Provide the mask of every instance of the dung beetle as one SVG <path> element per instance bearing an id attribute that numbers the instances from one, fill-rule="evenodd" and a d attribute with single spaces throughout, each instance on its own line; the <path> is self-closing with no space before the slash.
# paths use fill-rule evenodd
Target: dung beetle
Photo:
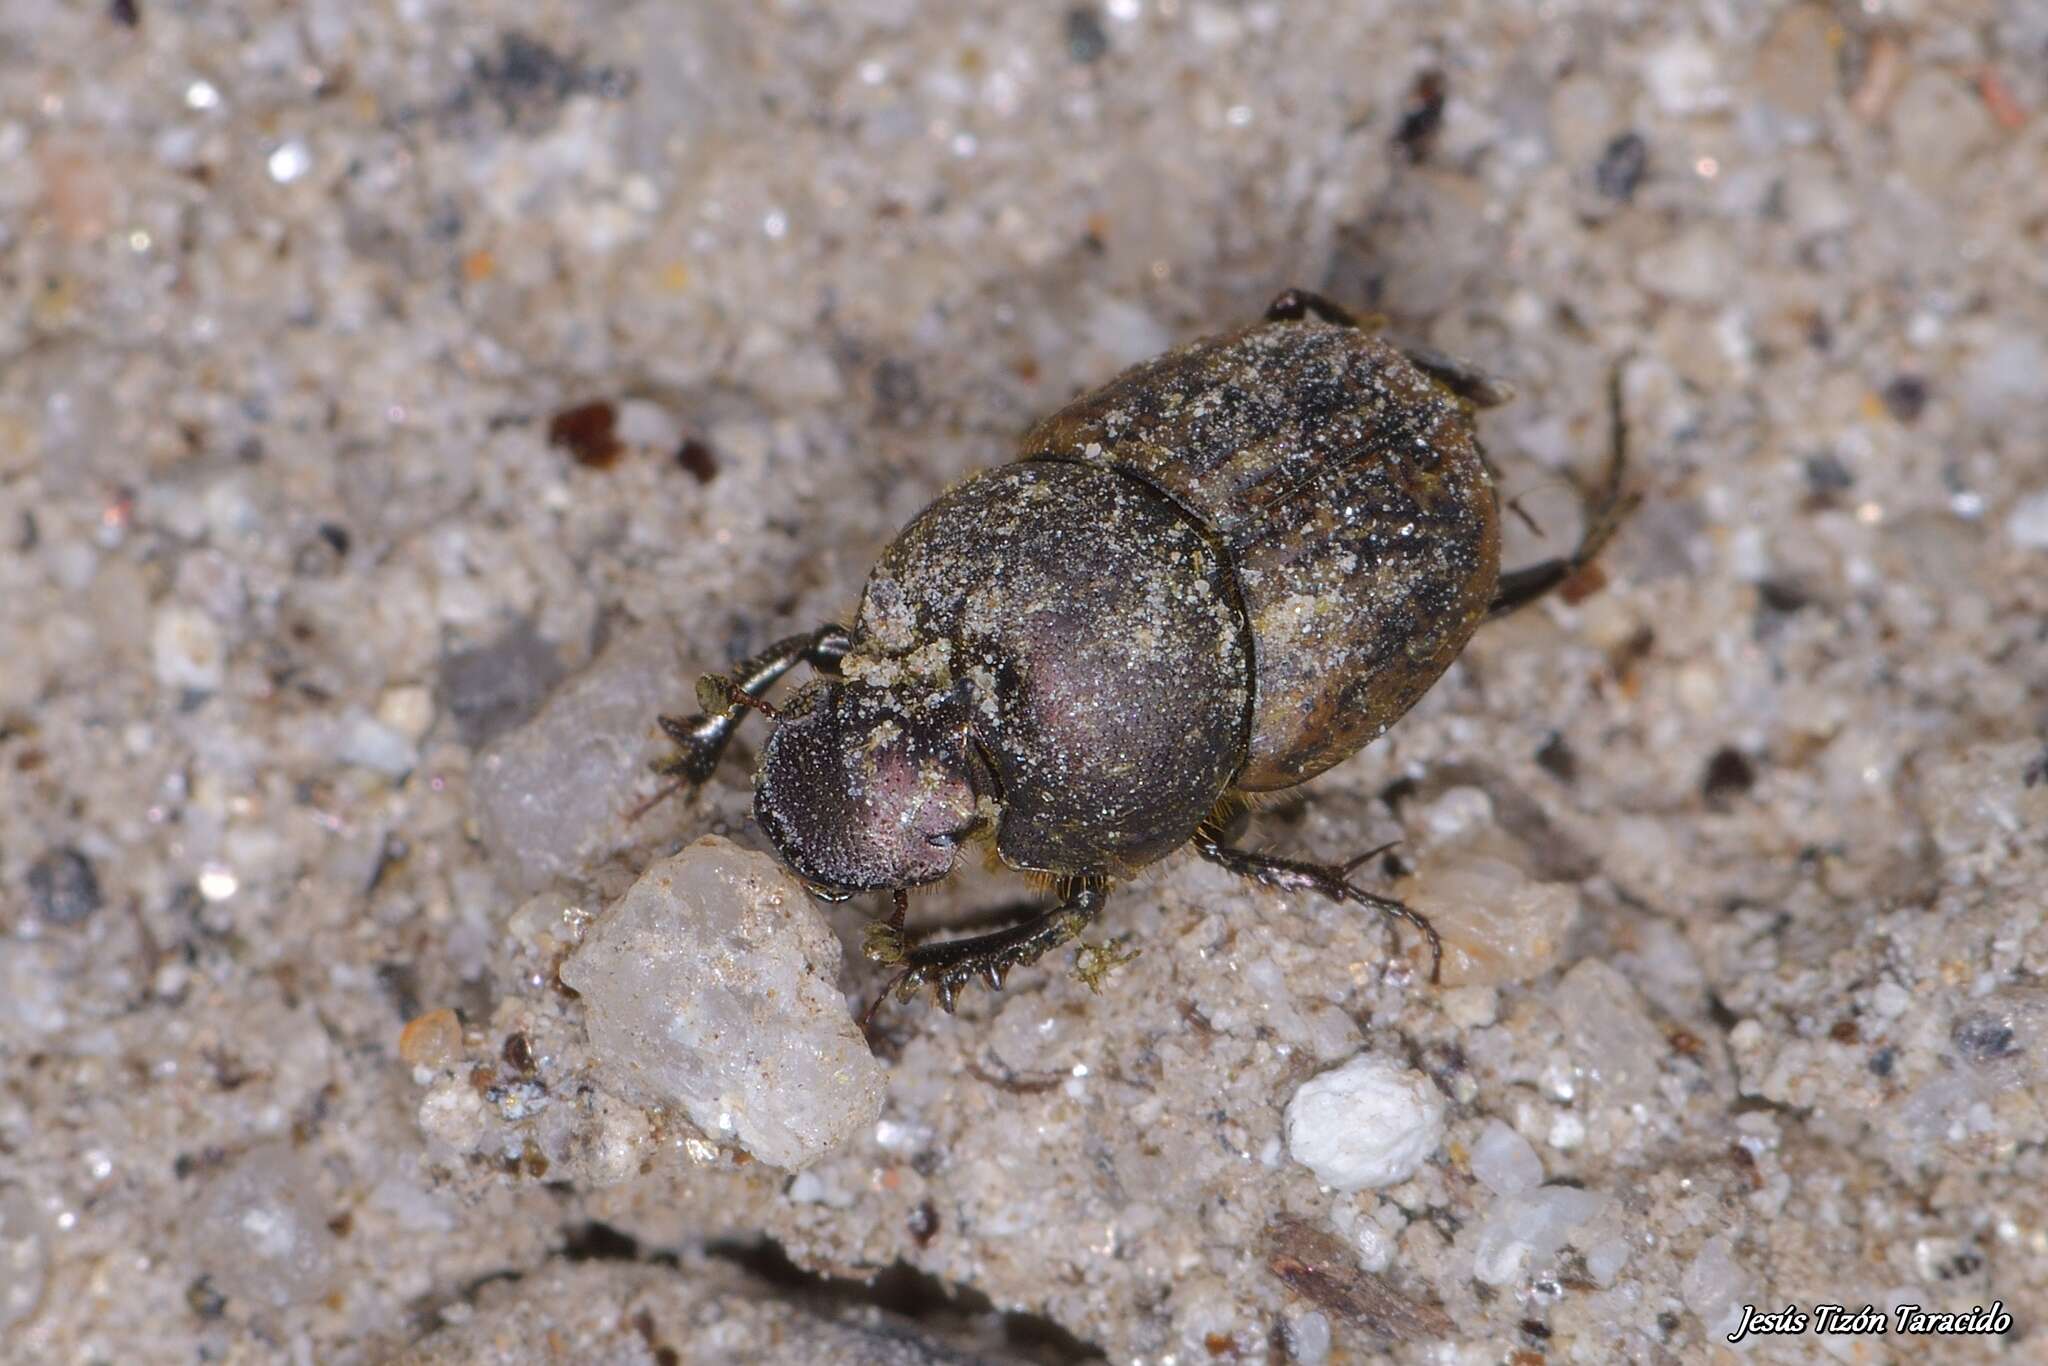
<path id="1" fill-rule="evenodd" d="M 930 986 L 946 1010 L 971 979 L 999 989 L 1008 971 L 1079 935 L 1100 912 L 1112 885 L 1182 846 L 1256 882 L 1377 908 L 1427 935 L 1437 979 L 1442 945 L 1425 917 L 1350 880 L 1362 857 L 1334 866 L 1271 856 L 1227 843 L 1224 823 L 1249 795 L 1296 786 L 1355 753 L 1401 717 L 1448 667 L 1481 623 L 1533 601 L 1591 561 L 1626 511 L 1618 383 L 1610 471 L 1574 553 L 1502 574 L 1497 491 L 1473 425 L 1476 410 L 1505 400 L 1506 388 L 1448 356 L 1395 345 L 1323 298 L 1290 289 L 1255 323 L 1143 362 L 1037 424 L 1014 462 L 976 474 L 930 503 L 879 557 L 850 630 L 834 623 L 784 640 L 697 685 L 702 714 L 659 721 L 680 752 L 660 767 L 682 786 L 707 780 L 746 709 L 775 720 L 756 769 L 754 816 L 784 863 L 826 899 L 888 889 L 893 913 L 869 926 L 866 955 L 900 969 L 877 1001 Z M 908 889 L 946 877 L 964 840 L 987 838 L 1003 865 L 1053 878 L 1059 904 L 991 934 L 912 945 L 904 931 Z M 801 662 L 817 675 L 780 708 L 762 700 L 771 685 Z M 1076 970 L 1093 986 L 1119 955 L 1085 948 Z"/>

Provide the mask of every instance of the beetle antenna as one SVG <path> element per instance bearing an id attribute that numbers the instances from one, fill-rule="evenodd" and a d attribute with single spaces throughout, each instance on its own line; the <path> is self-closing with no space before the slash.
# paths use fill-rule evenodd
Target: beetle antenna
<path id="1" fill-rule="evenodd" d="M 654 808 L 688 785 L 690 780 L 685 778 L 677 778 L 637 805 L 628 813 L 625 819 L 627 824 L 633 824 Z"/>
<path id="2" fill-rule="evenodd" d="M 861 1021 L 861 1028 L 863 1035 L 868 1034 L 877 1011 L 893 992 L 910 976 L 912 969 L 906 968 L 892 976 L 862 1014 Z"/>

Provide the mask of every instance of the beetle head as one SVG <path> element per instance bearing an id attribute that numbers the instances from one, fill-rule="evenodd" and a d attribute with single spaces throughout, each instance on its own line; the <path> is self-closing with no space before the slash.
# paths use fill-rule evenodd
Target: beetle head
<path id="1" fill-rule="evenodd" d="M 755 812 L 759 824 L 787 866 L 827 896 L 881 888 L 904 888 L 941 879 L 951 871 L 958 843 L 977 825 L 978 776 L 967 738 L 965 703 L 948 696 L 923 705 L 903 703 L 892 690 L 855 682 L 819 682 L 798 693 L 766 743 L 756 777 Z"/>

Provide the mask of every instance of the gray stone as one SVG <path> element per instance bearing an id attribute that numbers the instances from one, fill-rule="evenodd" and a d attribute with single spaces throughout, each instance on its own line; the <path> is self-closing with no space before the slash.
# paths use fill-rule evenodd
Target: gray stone
<path id="1" fill-rule="evenodd" d="M 708 836 L 653 867 L 599 921 L 560 975 L 586 1002 L 591 1043 L 602 1071 L 642 1103 L 680 1106 L 709 1137 L 735 1143 L 762 1161 L 789 1169 L 806 1166 L 872 1126 L 880 1111 L 885 1076 L 859 1033 L 838 985 L 841 946 L 799 882 L 769 857 Z"/>
<path id="2" fill-rule="evenodd" d="M 1499 1198 L 1489 1210 L 1473 1244 L 1473 1276 L 1485 1285 L 1500 1286 L 1539 1271 L 1560 1251 L 1574 1230 L 1601 1212 L 1609 1202 L 1606 1195 L 1565 1186 L 1544 1186 Z"/>
<path id="3" fill-rule="evenodd" d="M 27 875 L 28 888 L 34 908 L 42 918 L 56 924 L 71 925 L 84 920 L 103 905 L 102 893 L 92 865 L 80 850 L 68 846 L 48 851 L 32 864 Z"/>
<path id="4" fill-rule="evenodd" d="M 537 716 L 489 746 L 477 759 L 475 780 L 476 804 L 483 837 L 501 878 L 521 892 L 534 892 L 554 878 L 568 876 L 608 850 L 629 842 L 626 818 L 647 782 L 647 763 L 663 750 L 655 717 L 688 697 L 687 678 L 671 632 L 652 626 L 614 642 L 591 665 L 557 689 Z"/>
<path id="5" fill-rule="evenodd" d="M 564 673 L 556 647 L 536 634 L 531 622 L 522 618 L 491 644 L 451 654 L 441 663 L 440 682 L 447 709 L 455 720 L 460 737 L 469 745 L 482 745 L 522 723 L 537 710 Z"/>
<path id="6" fill-rule="evenodd" d="M 1540 1184 L 1544 1174 L 1541 1161 L 1534 1149 L 1519 1133 L 1497 1119 L 1488 1121 L 1471 1147 L 1470 1164 L 1474 1175 L 1497 1195 L 1512 1195 Z"/>
<path id="7" fill-rule="evenodd" d="M 328 1212 L 319 1204 L 306 1161 L 284 1143 L 269 1143 L 236 1157 L 211 1179 L 191 1222 L 192 1257 L 221 1293 L 273 1309 L 308 1304 L 325 1296 L 335 1283 L 336 1239 L 328 1227 Z"/>
<path id="8" fill-rule="evenodd" d="M 28 1318 L 39 1306 L 48 1278 L 50 1223 L 25 1187 L 9 1184 L 0 1187 L 0 1331 Z"/>

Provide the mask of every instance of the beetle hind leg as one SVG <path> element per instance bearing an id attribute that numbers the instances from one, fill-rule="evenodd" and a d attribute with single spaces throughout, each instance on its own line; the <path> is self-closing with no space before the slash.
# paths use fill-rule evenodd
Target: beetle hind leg
<path id="1" fill-rule="evenodd" d="M 951 1014 L 960 989 L 977 980 L 1000 990 L 1011 968 L 1034 962 L 1044 954 L 1079 935 L 1099 914 L 1109 892 L 1106 878 L 1090 874 L 1071 879 L 1059 904 L 1021 922 L 987 934 L 903 948 L 899 929 L 879 945 L 871 938 L 869 957 L 901 967 L 861 1017 L 864 1029 L 891 994 L 905 1002 L 926 986 L 932 987 L 938 1004 Z M 1081 966 L 1082 977 L 1093 987 L 1118 962 L 1128 960 L 1113 949 L 1097 949 Z M 894 922 L 877 922 L 878 929 Z"/>
<path id="2" fill-rule="evenodd" d="M 1578 545 L 1569 556 L 1543 561 L 1503 573 L 1486 613 L 1487 621 L 1506 616 L 1553 591 L 1596 559 L 1640 499 L 1640 495 L 1623 489 L 1628 459 L 1628 433 L 1624 413 L 1621 366 L 1617 364 L 1609 376 L 1610 440 L 1608 466 L 1598 493 L 1588 498 L 1587 523 Z"/>
<path id="3" fill-rule="evenodd" d="M 1263 854 L 1225 843 L 1214 831 L 1203 827 L 1193 836 L 1192 845 L 1200 856 L 1239 875 L 1283 891 L 1312 891 L 1334 901 L 1370 906 L 1388 917 L 1407 921 L 1422 933 L 1432 950 L 1431 982 L 1440 982 L 1443 943 L 1429 919 L 1399 900 L 1363 890 L 1349 880 L 1349 875 L 1358 866 L 1392 846 L 1382 846 L 1338 865 L 1326 865 Z"/>

